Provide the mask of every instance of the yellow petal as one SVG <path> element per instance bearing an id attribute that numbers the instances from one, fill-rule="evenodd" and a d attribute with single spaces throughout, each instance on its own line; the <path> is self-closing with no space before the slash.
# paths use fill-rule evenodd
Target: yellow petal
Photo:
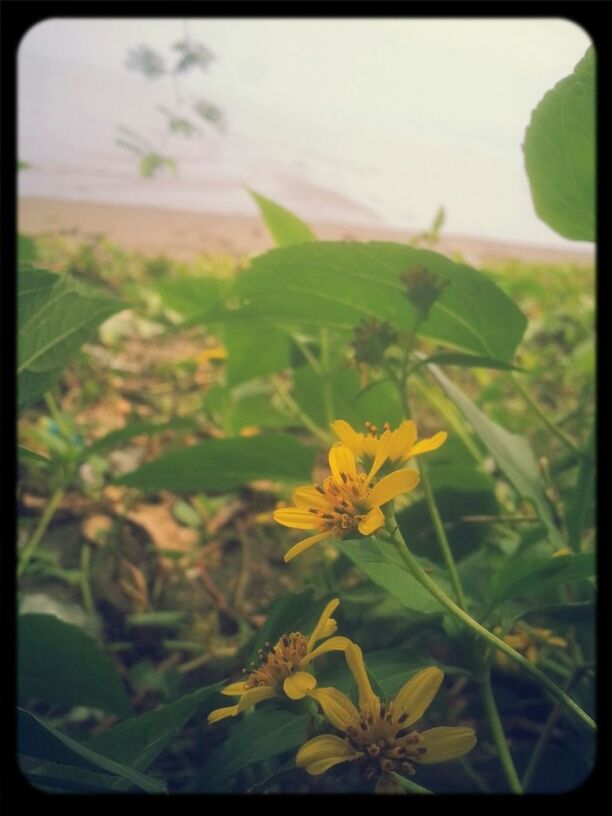
<path id="1" fill-rule="evenodd" d="M 316 685 L 316 679 L 309 672 L 299 671 L 285 678 L 283 685 L 284 692 L 291 700 L 298 700 L 304 698 Z"/>
<path id="2" fill-rule="evenodd" d="M 274 698 L 277 694 L 275 688 L 271 686 L 260 686 L 250 689 L 242 695 L 237 705 L 238 711 L 241 712 L 256 705 L 258 703 L 264 700 Z"/>
<path id="3" fill-rule="evenodd" d="M 322 636 L 323 629 L 333 613 L 340 603 L 340 599 L 336 598 L 329 602 L 324 609 L 309 639 L 307 646 L 307 651 L 311 650 L 313 646 Z"/>
<path id="4" fill-rule="evenodd" d="M 401 493 L 411 491 L 418 483 L 420 478 L 418 472 L 413 469 L 405 469 L 396 471 L 385 476 L 371 489 L 368 496 L 368 500 L 371 504 L 380 506 L 391 500 Z"/>
<path id="5" fill-rule="evenodd" d="M 424 764 L 430 764 L 452 760 L 462 757 L 474 748 L 477 741 L 474 730 L 467 727 L 438 727 L 420 733 L 423 740 L 421 745 L 426 748 L 426 753 L 420 756 L 411 757 L 411 760 Z"/>
<path id="6" fill-rule="evenodd" d="M 414 445 L 405 458 L 410 458 L 439 448 L 446 440 L 448 436 L 447 432 L 443 431 L 436 433 L 432 438 L 424 439 Z"/>
<path id="7" fill-rule="evenodd" d="M 358 529 L 361 534 L 365 536 L 371 535 L 382 526 L 385 524 L 385 518 L 384 513 L 375 505 L 358 524 Z"/>
<path id="8" fill-rule="evenodd" d="M 404 420 L 397 430 L 392 435 L 392 441 L 389 454 L 389 458 L 393 461 L 406 458 L 407 454 L 414 444 L 417 437 L 417 431 L 416 424 L 411 420 Z"/>
<path id="9" fill-rule="evenodd" d="M 368 707 L 374 711 L 378 711 L 379 700 L 372 690 L 365 665 L 361 648 L 356 643 L 351 643 L 347 648 L 345 655 L 347 663 L 354 677 L 359 689 L 359 700 L 361 708 Z"/>
<path id="10" fill-rule="evenodd" d="M 229 696 L 240 696 L 244 694 L 248 689 L 246 685 L 245 681 L 239 681 L 229 685 L 220 691 L 221 694 Z"/>
<path id="11" fill-rule="evenodd" d="M 314 486 L 304 486 L 296 488 L 292 496 L 293 503 L 300 508 L 314 508 L 324 510 L 328 510 L 330 506 L 329 502 Z"/>
<path id="12" fill-rule="evenodd" d="M 345 445 L 341 443 L 335 443 L 331 448 L 329 452 L 329 463 L 332 474 L 335 480 L 339 484 L 344 484 L 341 473 L 349 474 L 354 477 L 356 474 L 356 468 L 355 457 L 351 450 Z"/>
<path id="13" fill-rule="evenodd" d="M 321 633 L 319 639 L 327 638 L 336 632 L 337 628 L 337 624 L 336 619 L 330 618 L 325 624 Z"/>
<path id="14" fill-rule="evenodd" d="M 366 480 L 365 484 L 368 485 L 389 457 L 389 453 L 392 441 L 392 436 L 391 432 L 387 430 L 381 436 L 377 446 L 375 456 Z"/>
<path id="15" fill-rule="evenodd" d="M 345 695 L 339 691 L 331 687 L 317 688 L 310 691 L 309 696 L 316 700 L 320 705 L 325 716 L 332 725 L 340 730 L 345 731 L 349 726 L 357 727 L 360 717 L 359 713 L 350 699 Z"/>
<path id="16" fill-rule="evenodd" d="M 300 667 L 304 667 L 312 660 L 322 654 L 333 651 L 340 651 L 345 652 L 347 647 L 351 641 L 347 638 L 343 636 L 338 636 L 330 638 L 313 650 L 307 653 L 305 657 L 300 662 Z"/>
<path id="17" fill-rule="evenodd" d="M 407 713 L 408 717 L 404 723 L 404 727 L 411 725 L 420 719 L 431 703 L 438 691 L 444 676 L 443 672 L 436 667 L 429 667 L 420 671 L 408 680 L 398 693 L 392 704 L 393 715 L 396 719 L 403 713 Z"/>
<path id="18" fill-rule="evenodd" d="M 238 713 L 238 708 L 237 704 L 232 706 L 219 708 L 212 711 L 208 714 L 207 720 L 208 724 L 213 724 L 225 718 L 230 717 L 236 716 Z"/>
<path id="19" fill-rule="evenodd" d="M 295 557 L 300 554 L 313 545 L 324 539 L 331 537 L 329 533 L 323 532 L 324 533 L 319 533 L 309 537 L 296 544 L 287 551 L 284 556 L 284 561 L 288 562 Z"/>
<path id="20" fill-rule="evenodd" d="M 405 790 L 401 784 L 393 774 L 383 774 L 379 779 L 375 787 L 375 794 L 406 794 Z"/>
<path id="21" fill-rule="evenodd" d="M 331 428 L 338 438 L 357 455 L 364 452 L 364 434 L 355 431 L 349 423 L 344 420 L 337 420 L 331 423 Z"/>
<path id="22" fill-rule="evenodd" d="M 335 765 L 362 756 L 361 752 L 356 751 L 346 740 L 334 735 L 322 735 L 310 740 L 301 747 L 296 757 L 296 765 L 305 769 L 309 774 L 314 775 L 322 774 Z"/>
<path id="23" fill-rule="evenodd" d="M 273 518 L 276 522 L 288 527 L 307 530 L 310 529 L 316 529 L 316 516 L 303 508 L 293 507 L 288 508 L 282 508 L 274 511 Z"/>

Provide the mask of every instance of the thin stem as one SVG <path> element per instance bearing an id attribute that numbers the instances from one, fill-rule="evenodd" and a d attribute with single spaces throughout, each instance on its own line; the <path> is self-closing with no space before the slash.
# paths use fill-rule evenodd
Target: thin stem
<path id="1" fill-rule="evenodd" d="M 468 628 L 472 630 L 493 647 L 507 655 L 512 661 L 520 666 L 529 674 L 571 713 L 592 730 L 596 731 L 596 725 L 592 718 L 560 688 L 535 666 L 510 646 L 479 623 L 463 610 L 426 574 L 408 548 L 405 543 L 397 526 L 392 535 L 388 536 L 414 576 L 437 600 Z"/>
<path id="2" fill-rule="evenodd" d="M 296 335 L 293 335 L 292 338 L 310 365 L 317 374 L 322 375 L 322 370 L 320 362 L 308 347 L 304 341 Z"/>
<path id="3" fill-rule="evenodd" d="M 321 353 L 322 383 L 322 389 L 325 413 L 328 426 L 335 420 L 335 415 L 330 366 L 330 345 L 329 330 L 323 327 L 320 331 Z"/>
<path id="4" fill-rule="evenodd" d="M 24 546 L 19 560 L 18 569 L 18 578 L 22 577 L 25 572 L 30 561 L 46 531 L 64 494 L 64 487 L 58 487 L 51 497 L 30 539 Z"/>
<path id="5" fill-rule="evenodd" d="M 585 459 L 585 454 L 569 436 L 569 435 L 555 424 L 540 408 L 518 377 L 510 373 L 510 378 L 514 385 L 534 412 L 547 428 L 563 442 L 579 459 Z"/>
<path id="6" fill-rule="evenodd" d="M 458 761 L 467 777 L 470 778 L 483 793 L 490 793 L 490 788 L 482 776 L 472 765 L 467 757 L 463 757 Z"/>
<path id="7" fill-rule="evenodd" d="M 421 480 L 425 494 L 426 502 L 433 522 L 434 528 L 447 570 L 448 570 L 459 606 L 464 610 L 466 607 L 466 601 L 461 582 L 454 560 L 452 553 L 434 496 L 426 467 L 421 462 L 420 466 Z"/>
<path id="8" fill-rule="evenodd" d="M 45 402 L 50 413 L 58 428 L 68 442 L 71 438 L 71 434 L 64 421 L 64 419 L 58 406 L 51 392 L 49 391 L 44 394 Z"/>
<path id="9" fill-rule="evenodd" d="M 487 666 L 485 674 L 479 683 L 482 700 L 491 732 L 498 754 L 501 763 L 503 767 L 510 790 L 514 793 L 521 794 L 523 791 L 508 745 L 494 697 L 490 679 L 490 666 Z"/>
<path id="10" fill-rule="evenodd" d="M 285 405 L 294 416 L 301 421 L 304 426 L 318 439 L 328 446 L 331 441 L 331 435 L 327 433 L 321 428 L 301 409 L 297 403 L 283 388 L 277 377 L 271 377 L 270 380 L 274 388 L 276 393 Z"/>
<path id="11" fill-rule="evenodd" d="M 91 590 L 90 579 L 91 547 L 86 543 L 81 550 L 81 591 L 84 609 L 91 615 L 95 616 L 95 606 Z"/>
<path id="12" fill-rule="evenodd" d="M 534 774 L 542 756 L 547 742 L 557 722 L 561 713 L 561 706 L 558 701 L 553 707 L 541 732 L 523 776 L 522 785 L 524 790 L 528 790 Z M 568 694 L 581 673 L 581 671 L 579 667 L 570 677 L 565 687 L 565 692 Z"/>

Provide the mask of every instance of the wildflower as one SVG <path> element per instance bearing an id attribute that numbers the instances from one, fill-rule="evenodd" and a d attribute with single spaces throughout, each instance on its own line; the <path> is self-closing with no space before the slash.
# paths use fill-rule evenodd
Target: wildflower
<path id="1" fill-rule="evenodd" d="M 358 533 L 364 536 L 373 535 L 385 522 L 385 517 L 380 507 L 402 493 L 412 490 L 419 481 L 419 474 L 413 469 L 396 471 L 385 476 L 372 487 L 371 482 L 388 457 L 391 434 L 387 430 L 382 436 L 368 474 L 358 472 L 354 454 L 346 445 L 337 442 L 329 451 L 329 462 L 332 475 L 325 479 L 322 486 L 303 486 L 296 489 L 292 497 L 295 506 L 277 510 L 273 514 L 274 520 L 285 526 L 305 530 L 317 530 L 318 532 L 293 546 L 283 557 L 286 562 L 290 560 L 323 539 L 351 537 Z"/>
<path id="2" fill-rule="evenodd" d="M 562 649 L 566 649 L 568 645 L 567 640 L 554 634 L 550 629 L 535 627 L 524 628 L 520 623 L 515 626 L 511 632 L 503 636 L 503 640 L 514 649 L 522 654 L 534 665 L 538 663 L 542 646 L 547 646 Z M 500 668 L 515 671 L 515 664 L 503 653 L 496 651 L 495 656 L 495 661 Z M 502 629 L 498 626 L 494 631 L 498 636 L 502 637 Z"/>
<path id="3" fill-rule="evenodd" d="M 337 623 L 331 616 L 339 604 L 339 599 L 334 599 L 327 604 L 312 633 L 309 637 L 298 632 L 283 635 L 274 646 L 266 644 L 267 648 L 259 651 L 260 665 L 252 670 L 244 681 L 234 682 L 220 692 L 226 696 L 239 697 L 238 704 L 213 710 L 208 714 L 208 723 L 212 724 L 229 716 L 234 716 L 264 700 L 285 695 L 293 700 L 301 699 L 316 686 L 316 679 L 307 669 L 309 662 L 323 653 L 334 651 L 344 651 L 350 641 L 342 636 L 329 637 L 337 630 Z M 315 644 L 324 638 L 328 638 L 325 642 L 315 648 Z"/>
<path id="4" fill-rule="evenodd" d="M 404 420 L 395 431 L 391 431 L 388 423 L 383 424 L 383 436 L 378 436 L 378 428 L 371 423 L 365 422 L 366 434 L 355 431 L 349 423 L 344 420 L 337 420 L 330 424 L 337 437 L 357 456 L 364 455 L 370 457 L 375 456 L 385 433 L 390 433 L 388 456 L 389 461 L 402 463 L 413 457 L 432 451 L 440 447 L 446 440 L 448 435 L 445 431 L 441 431 L 431 437 L 417 442 L 417 431 L 416 424 L 411 420 Z"/>
<path id="5" fill-rule="evenodd" d="M 429 707 L 439 688 L 443 678 L 443 672 L 435 667 L 425 668 L 409 679 L 392 701 L 383 704 L 371 688 L 360 647 L 352 643 L 346 649 L 345 656 L 359 688 L 359 710 L 344 694 L 333 688 L 315 688 L 308 695 L 317 700 L 329 722 L 342 735 L 325 734 L 310 740 L 300 748 L 295 763 L 312 775 L 322 774 L 335 765 L 345 762 L 357 762 L 366 779 L 377 779 L 376 792 L 384 792 L 396 787 L 393 772 L 414 775 L 413 763 L 430 764 L 457 759 L 468 753 L 477 742 L 473 729 L 466 727 L 438 727 L 419 732 L 412 727 Z"/>

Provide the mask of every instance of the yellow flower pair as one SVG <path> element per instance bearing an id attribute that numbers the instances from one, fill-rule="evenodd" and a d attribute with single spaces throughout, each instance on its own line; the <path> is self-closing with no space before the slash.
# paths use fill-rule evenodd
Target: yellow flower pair
<path id="1" fill-rule="evenodd" d="M 413 469 L 394 470 L 373 483 L 387 463 L 403 463 L 408 459 L 440 447 L 448 436 L 443 431 L 430 438 L 416 443 L 417 431 L 414 421 L 406 420 L 394 432 L 386 425 L 381 436 L 377 436 L 376 427 L 368 423 L 368 435 L 356 432 L 344 419 L 332 422 L 332 428 L 341 441 L 335 444 L 329 451 L 330 476 L 326 478 L 321 486 L 303 486 L 296 489 L 292 495 L 294 506 L 275 510 L 273 519 L 284 526 L 316 532 L 290 548 L 283 558 L 287 562 L 318 542 L 327 539 L 338 539 L 359 535 L 370 536 L 385 524 L 385 517 L 381 507 L 399 495 L 415 488 L 419 480 L 419 473 Z M 356 456 L 371 462 L 368 473 L 358 470 Z"/>

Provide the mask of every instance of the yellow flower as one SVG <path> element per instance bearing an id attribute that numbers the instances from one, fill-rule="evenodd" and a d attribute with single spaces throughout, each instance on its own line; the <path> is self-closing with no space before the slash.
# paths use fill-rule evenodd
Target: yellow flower
<path id="1" fill-rule="evenodd" d="M 538 663 L 542 646 L 548 646 L 562 649 L 566 649 L 568 645 L 567 640 L 554 634 L 551 630 L 538 627 L 530 627 L 527 631 L 519 622 L 507 635 L 503 636 L 503 640 L 514 649 L 522 654 L 534 665 Z M 500 668 L 512 671 L 517 671 L 516 665 L 503 653 L 496 651 L 495 656 L 495 661 Z M 498 626 L 494 631 L 501 637 L 503 632 Z"/>
<path id="2" fill-rule="evenodd" d="M 268 650 L 260 650 L 260 665 L 250 672 L 246 680 L 232 683 L 220 692 L 225 695 L 239 698 L 238 704 L 213 710 L 208 714 L 208 723 L 211 724 L 227 717 L 234 716 L 264 700 L 285 695 L 293 700 L 303 699 L 316 685 L 316 678 L 306 670 L 310 661 L 322 654 L 332 651 L 344 651 L 350 642 L 347 638 L 340 636 L 330 637 L 337 629 L 336 621 L 330 617 L 339 604 L 339 599 L 334 599 L 328 603 L 310 637 L 297 632 L 283 635 L 273 647 L 267 644 Z M 324 638 L 328 639 L 315 649 L 315 643 Z"/>
<path id="3" fill-rule="evenodd" d="M 447 439 L 447 432 L 441 431 L 429 438 L 417 442 L 417 431 L 416 424 L 411 420 L 404 420 L 395 431 L 391 431 L 388 423 L 384 423 L 382 436 L 377 435 L 378 428 L 371 423 L 365 423 L 367 434 L 355 431 L 349 423 L 344 420 L 337 420 L 330 424 L 332 429 L 341 441 L 350 448 L 355 455 L 375 456 L 386 433 L 390 434 L 388 459 L 392 462 L 404 462 L 411 458 L 439 448 Z"/>
<path id="4" fill-rule="evenodd" d="M 284 561 L 288 561 L 323 539 L 350 537 L 359 533 L 364 536 L 373 535 L 386 521 L 380 506 L 390 501 L 399 494 L 413 489 L 419 481 L 418 472 L 412 469 L 399 470 L 385 476 L 372 487 L 371 482 L 388 457 L 391 434 L 387 430 L 382 436 L 368 474 L 358 472 L 353 452 L 344 443 L 336 443 L 329 451 L 329 462 L 332 475 L 325 479 L 322 486 L 303 486 L 296 489 L 292 497 L 295 506 L 276 510 L 273 515 L 275 521 L 285 526 L 305 530 L 317 530 L 318 532 L 295 545 L 285 554 Z"/>
<path id="5" fill-rule="evenodd" d="M 438 727 L 419 732 L 412 727 L 422 717 L 436 695 L 443 678 L 443 672 L 435 667 L 426 668 L 410 678 L 390 703 L 382 703 L 371 687 L 360 648 L 351 642 L 345 653 L 347 662 L 355 678 L 359 691 L 359 710 L 345 694 L 333 688 L 314 688 L 308 695 L 317 700 L 329 722 L 343 735 L 326 734 L 310 740 L 299 750 L 295 763 L 313 775 L 322 774 L 335 765 L 345 762 L 358 763 L 366 780 L 377 778 L 376 790 L 383 793 L 395 786 L 392 772 L 412 775 L 414 771 L 413 763 L 430 764 L 457 759 L 468 753 L 477 743 L 473 729 L 466 727 Z"/>

